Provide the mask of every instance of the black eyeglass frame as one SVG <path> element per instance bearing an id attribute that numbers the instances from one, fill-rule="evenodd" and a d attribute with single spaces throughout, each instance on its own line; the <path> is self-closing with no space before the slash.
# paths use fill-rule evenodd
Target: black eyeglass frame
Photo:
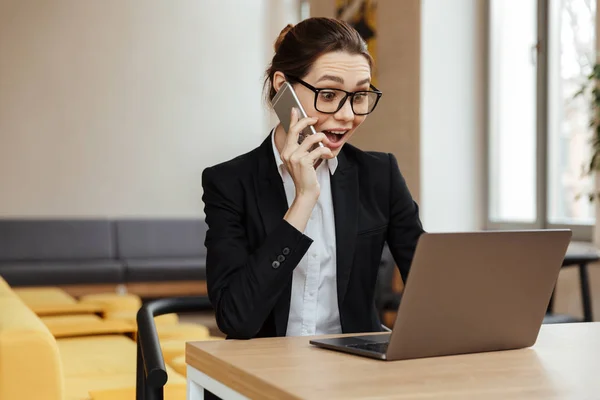
<path id="1" fill-rule="evenodd" d="M 338 112 L 343 106 L 348 98 L 350 96 L 351 109 L 355 115 L 368 115 L 374 111 L 383 93 L 371 84 L 370 85 L 371 90 L 362 90 L 354 92 L 349 92 L 345 90 L 337 88 L 317 88 L 309 84 L 301 79 L 294 76 L 286 75 L 289 80 L 297 82 L 309 89 L 315 93 L 314 100 L 314 108 L 318 111 L 325 114 L 334 114 Z M 341 99 L 337 109 L 335 111 L 327 112 L 322 111 L 317 108 L 318 94 L 322 91 L 329 91 L 333 90 L 340 91 L 345 93 L 345 97 Z M 356 113 L 354 110 L 354 96 L 358 93 L 375 93 L 377 97 L 374 104 L 372 109 L 366 113 Z"/>

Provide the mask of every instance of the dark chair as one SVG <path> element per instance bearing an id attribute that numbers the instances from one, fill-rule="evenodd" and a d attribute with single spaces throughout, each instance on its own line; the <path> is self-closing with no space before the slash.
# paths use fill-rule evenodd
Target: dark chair
<path id="1" fill-rule="evenodd" d="M 383 321 L 384 313 L 387 311 L 396 311 L 399 306 L 401 298 L 401 293 L 394 292 L 393 283 L 394 270 L 396 269 L 395 262 L 387 244 L 386 244 L 383 249 L 382 255 L 380 263 L 376 285 L 375 296 L 375 305 L 380 317 L 380 321 Z"/>
<path id="2" fill-rule="evenodd" d="M 563 262 L 562 267 L 577 266 L 579 270 L 580 286 L 583 313 L 584 315 L 583 322 L 593 322 L 593 317 L 591 294 L 589 284 L 588 270 L 587 269 L 589 263 L 600 261 L 600 254 L 596 248 L 590 243 L 578 242 L 572 242 L 569 246 L 568 250 Z M 544 321 L 546 323 L 580 322 L 581 319 L 571 316 L 553 314 L 553 308 L 554 292 L 547 308 L 547 315 Z"/>
<path id="3" fill-rule="evenodd" d="M 137 323 L 138 327 L 137 342 L 136 387 L 136 400 L 162 400 L 164 396 L 164 387 L 167 382 L 168 378 L 155 324 L 154 317 L 165 314 L 196 311 L 200 309 L 206 309 L 210 307 L 210 303 L 207 297 L 192 297 L 168 298 L 152 301 L 144 304 L 137 313 Z"/>

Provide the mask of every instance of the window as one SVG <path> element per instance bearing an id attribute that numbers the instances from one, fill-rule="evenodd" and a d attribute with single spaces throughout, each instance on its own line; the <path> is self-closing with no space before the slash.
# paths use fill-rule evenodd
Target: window
<path id="1" fill-rule="evenodd" d="M 536 64 L 531 47 L 536 44 L 537 28 L 537 0 L 493 0 L 491 4 L 491 12 L 494 17 L 491 21 L 490 66 L 490 107 L 494 112 L 490 112 L 490 163 L 491 180 L 490 185 L 490 219 L 497 222 L 504 221 L 514 221 L 532 223 L 536 220 L 536 198 L 535 194 L 536 180 L 535 156 L 536 148 Z"/>
<path id="2" fill-rule="evenodd" d="M 554 28 L 549 31 L 548 78 L 548 146 L 548 219 L 550 223 L 561 224 L 594 224 L 594 207 L 585 195 L 593 189 L 592 179 L 588 176 L 582 176 L 582 171 L 589 159 L 591 134 L 589 127 L 590 116 L 586 98 L 580 96 L 574 99 L 574 94 L 579 91 L 587 76 L 592 72 L 595 56 L 595 22 L 596 0 L 552 0 L 550 6 L 549 25 Z"/>
<path id="3" fill-rule="evenodd" d="M 589 101 L 583 97 L 574 97 L 593 68 L 595 57 L 595 40 L 596 0 L 491 0 L 489 12 L 489 76 L 488 197 L 488 228 L 512 229 L 567 227 L 572 229 L 576 240 L 590 240 L 595 217 L 593 204 L 588 199 L 587 194 L 593 187 L 592 179 L 583 173 L 590 154 Z"/>

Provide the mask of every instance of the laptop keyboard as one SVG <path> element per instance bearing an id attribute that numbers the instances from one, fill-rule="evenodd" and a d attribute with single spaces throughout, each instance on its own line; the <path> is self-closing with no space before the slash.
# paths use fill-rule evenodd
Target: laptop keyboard
<path id="1" fill-rule="evenodd" d="M 360 349 L 374 352 L 384 354 L 386 353 L 388 345 L 389 342 L 384 342 L 382 343 L 369 343 L 351 344 L 347 345 L 347 347 Z"/>

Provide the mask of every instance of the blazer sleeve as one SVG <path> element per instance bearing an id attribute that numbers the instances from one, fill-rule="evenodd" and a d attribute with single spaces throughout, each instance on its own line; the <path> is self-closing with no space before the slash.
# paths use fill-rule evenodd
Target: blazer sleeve
<path id="1" fill-rule="evenodd" d="M 390 217 L 388 227 L 388 236 L 387 240 L 389 248 L 400 271 L 401 276 L 404 282 L 406 282 L 418 240 L 421 235 L 424 231 L 422 225 L 419 215 L 419 208 L 417 204 L 414 200 L 401 173 L 396 159 L 394 155 L 389 154 L 390 170 Z"/>
<path id="2" fill-rule="evenodd" d="M 207 250 L 207 285 L 209 298 L 215 310 L 216 321 L 220 330 L 232 339 L 247 339 L 255 337 L 276 303 L 296 267 L 313 241 L 283 219 L 275 229 L 267 235 L 263 243 L 253 251 L 250 247 L 244 224 L 244 201 L 241 186 L 226 182 L 218 176 L 218 172 L 210 168 L 203 171 L 202 179 L 204 208 L 208 227 L 205 243 Z"/>

